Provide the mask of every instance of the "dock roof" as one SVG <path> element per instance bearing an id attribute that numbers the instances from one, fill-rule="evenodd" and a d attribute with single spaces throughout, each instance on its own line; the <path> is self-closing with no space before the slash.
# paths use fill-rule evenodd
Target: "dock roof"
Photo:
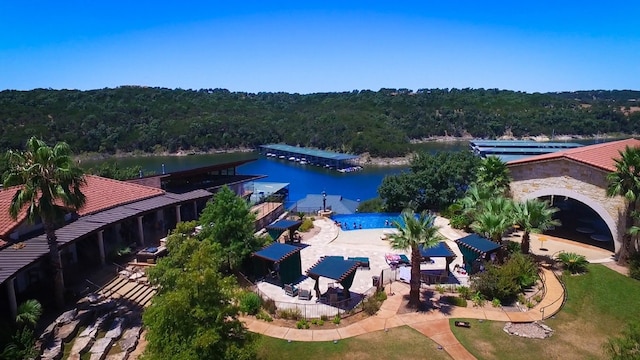
<path id="1" fill-rule="evenodd" d="M 340 153 L 316 149 L 301 147 L 294 146 L 282 144 L 269 144 L 265 145 L 261 145 L 261 147 L 266 149 L 293 153 L 297 153 L 302 155 L 340 161 L 356 159 L 359 156 L 353 155 Z"/>

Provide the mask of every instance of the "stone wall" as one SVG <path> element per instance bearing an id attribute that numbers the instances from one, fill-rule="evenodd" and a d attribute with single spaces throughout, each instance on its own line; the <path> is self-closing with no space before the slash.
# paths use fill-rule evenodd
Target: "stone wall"
<path id="1" fill-rule="evenodd" d="M 616 254 L 619 251 L 622 237 L 624 236 L 624 223 L 626 206 L 625 199 L 620 196 L 611 198 L 606 195 L 607 182 L 606 178 L 607 172 L 584 164 L 564 159 L 556 159 L 548 161 L 519 164 L 509 166 L 512 178 L 511 189 L 513 198 L 520 201 L 549 195 L 564 196 L 580 201 L 595 211 L 606 223 L 613 236 Z"/>

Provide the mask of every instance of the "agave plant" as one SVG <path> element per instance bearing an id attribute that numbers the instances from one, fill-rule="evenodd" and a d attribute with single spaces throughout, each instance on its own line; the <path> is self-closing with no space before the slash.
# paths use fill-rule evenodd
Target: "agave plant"
<path id="1" fill-rule="evenodd" d="M 585 256 L 574 253 L 564 252 L 558 254 L 557 259 L 560 263 L 561 261 L 565 269 L 569 271 L 573 274 L 580 272 L 585 272 L 588 262 Z"/>

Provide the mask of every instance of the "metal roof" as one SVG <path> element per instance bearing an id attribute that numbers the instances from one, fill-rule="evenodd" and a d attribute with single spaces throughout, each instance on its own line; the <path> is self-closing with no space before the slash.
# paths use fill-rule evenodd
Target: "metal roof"
<path id="1" fill-rule="evenodd" d="M 358 156 L 316 149 L 293 146 L 282 144 L 270 144 L 266 145 L 261 145 L 262 148 L 273 150 L 293 153 L 297 153 L 303 155 L 310 156 L 327 159 L 336 160 L 350 160 L 358 158 Z"/>
<path id="2" fill-rule="evenodd" d="M 453 252 L 446 242 L 439 241 L 436 246 L 428 248 L 424 248 L 421 244 L 419 247 L 420 252 L 422 257 L 451 257 L 455 258 L 456 256 L 455 252 Z"/>
<path id="3" fill-rule="evenodd" d="M 302 221 L 286 220 L 280 220 L 276 222 L 267 226 L 266 229 L 268 230 L 272 229 L 275 230 L 279 230 L 296 229 L 298 228 L 302 225 Z"/>
<path id="4" fill-rule="evenodd" d="M 500 248 L 500 245 L 476 234 L 471 234 L 467 236 L 459 239 L 454 240 L 458 245 L 462 246 L 471 250 L 477 253 L 485 254 Z"/>
<path id="5" fill-rule="evenodd" d="M 537 141 L 515 140 L 472 140 L 470 142 L 471 146 L 480 147 L 506 147 L 510 148 L 515 147 L 540 148 L 563 148 L 563 149 L 579 147 L 584 145 L 576 143 L 556 142 L 541 142 Z"/>
<path id="6" fill-rule="evenodd" d="M 196 190 L 182 194 L 173 194 L 169 193 L 152 198 L 124 205 L 91 215 L 85 216 L 56 230 L 56 234 L 60 247 L 92 233 L 106 226 L 146 212 L 172 205 L 176 205 L 183 202 L 211 196 L 210 192 L 203 190 Z M 17 244 L 12 245 L 0 250 L 0 284 L 21 270 L 25 268 L 49 252 L 45 233 Z"/>
<path id="7" fill-rule="evenodd" d="M 252 255 L 274 262 L 279 262 L 296 253 L 301 251 L 303 248 L 295 246 L 279 243 L 274 243 L 256 252 Z"/>
<path id="8" fill-rule="evenodd" d="M 359 262 L 351 260 L 346 260 L 342 257 L 331 256 L 327 256 L 314 265 L 314 266 L 307 270 L 307 274 L 313 278 L 321 277 L 320 276 L 336 280 L 340 282 L 347 278 L 352 273 L 356 271 L 359 265 Z"/>

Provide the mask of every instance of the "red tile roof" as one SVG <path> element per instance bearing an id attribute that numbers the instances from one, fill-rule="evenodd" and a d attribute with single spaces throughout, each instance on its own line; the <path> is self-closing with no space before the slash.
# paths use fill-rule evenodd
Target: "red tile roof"
<path id="1" fill-rule="evenodd" d="M 585 164 L 611 172 L 615 171 L 615 160 L 620 157 L 620 152 L 624 151 L 626 147 L 640 147 L 640 140 L 628 139 L 603 143 L 574 148 L 547 154 L 540 155 L 512 161 L 506 163 L 510 166 L 549 160 L 562 159 L 568 159 Z"/>
<path id="2" fill-rule="evenodd" d="M 78 211 L 79 216 L 83 216 L 95 213 L 126 204 L 165 194 L 163 190 L 136 184 L 114 180 L 92 175 L 86 175 L 86 185 L 81 189 L 86 197 L 86 205 Z M 0 237 L 6 238 L 26 217 L 26 209 L 19 214 L 17 220 L 13 220 L 9 215 L 8 210 L 13 197 L 18 187 L 14 187 L 0 191 Z"/>

